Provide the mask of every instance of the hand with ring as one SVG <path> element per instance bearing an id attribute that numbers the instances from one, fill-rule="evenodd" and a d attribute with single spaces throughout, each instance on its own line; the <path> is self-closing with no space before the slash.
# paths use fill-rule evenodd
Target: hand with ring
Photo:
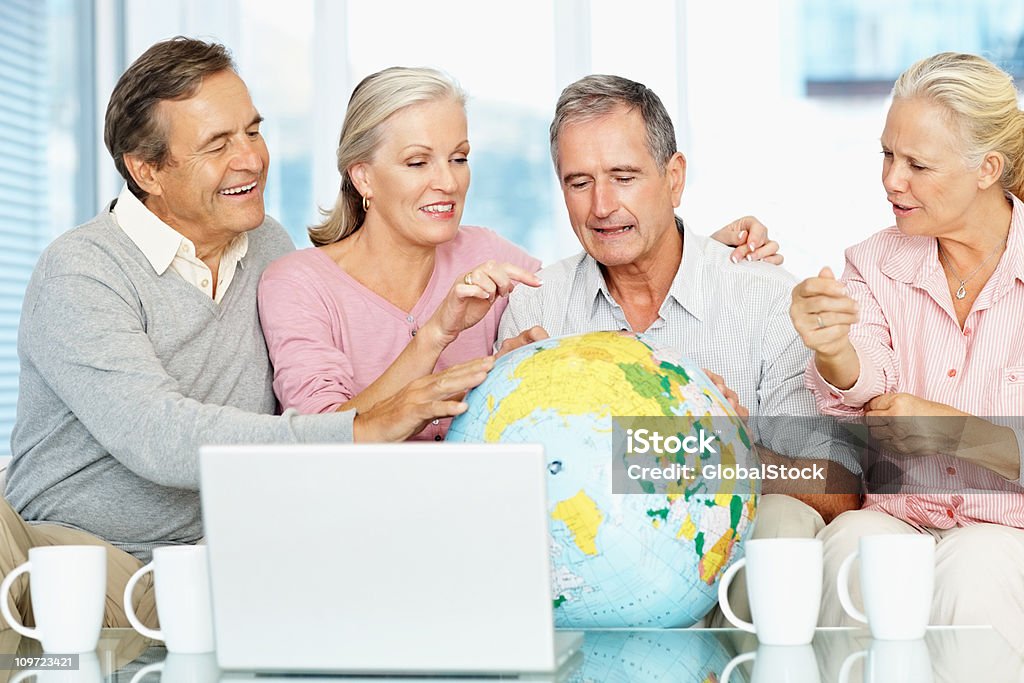
<path id="1" fill-rule="evenodd" d="M 830 268 L 826 267 L 821 270 L 818 276 L 806 279 L 793 289 L 790 316 L 794 326 L 806 346 L 817 354 L 821 354 L 827 357 L 835 356 L 848 350 L 850 326 L 859 321 L 859 307 L 855 300 L 846 294 L 844 285 L 836 279 Z"/>
<path id="2" fill-rule="evenodd" d="M 518 283 L 536 287 L 542 283 L 535 274 L 512 264 L 488 261 L 475 267 L 454 283 L 443 301 L 424 327 L 432 330 L 430 339 L 436 339 L 442 348 L 453 341 L 462 331 L 478 323 L 487 313 L 498 297 L 507 296 Z"/>

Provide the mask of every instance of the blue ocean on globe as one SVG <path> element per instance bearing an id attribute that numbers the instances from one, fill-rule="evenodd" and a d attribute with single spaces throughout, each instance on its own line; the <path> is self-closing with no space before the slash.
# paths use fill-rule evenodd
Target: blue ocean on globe
<path id="1" fill-rule="evenodd" d="M 612 493 L 613 471 L 634 460 L 646 464 L 731 465 L 751 462 L 751 442 L 746 427 L 704 373 L 673 350 L 657 345 L 641 334 L 599 332 L 548 339 L 518 349 L 499 358 L 486 380 L 465 398 L 470 408 L 452 422 L 447 440 L 461 442 L 542 443 L 549 464 L 548 495 L 552 557 L 552 598 L 558 627 L 678 627 L 696 624 L 717 601 L 717 583 L 725 568 L 742 554 L 743 541 L 750 535 L 756 514 L 759 484 L 753 479 L 708 480 L 698 475 L 670 482 L 661 490 L 641 487 L 627 493 Z M 613 416 L 686 418 L 714 426 L 718 453 L 642 457 L 613 451 Z"/>

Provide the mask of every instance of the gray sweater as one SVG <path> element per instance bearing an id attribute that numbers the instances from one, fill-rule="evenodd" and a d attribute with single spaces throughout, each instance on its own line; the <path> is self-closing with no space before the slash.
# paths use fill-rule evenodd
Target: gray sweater
<path id="1" fill-rule="evenodd" d="M 197 448 L 204 444 L 352 441 L 352 413 L 276 416 L 271 369 L 257 311 L 257 283 L 266 264 L 294 248 L 281 226 L 271 219 L 249 233 L 249 248 L 220 305 L 169 269 L 159 276 L 108 211 L 58 238 L 42 254 L 26 291 L 19 332 L 20 388 L 5 497 L 26 520 L 52 522 L 88 531 L 145 560 L 154 545 L 196 542 L 202 535 L 198 486 Z"/>

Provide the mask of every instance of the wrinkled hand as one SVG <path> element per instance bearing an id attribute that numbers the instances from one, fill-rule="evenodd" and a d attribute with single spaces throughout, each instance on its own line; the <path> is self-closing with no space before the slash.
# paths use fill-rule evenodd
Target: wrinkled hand
<path id="1" fill-rule="evenodd" d="M 749 417 L 749 410 L 739 403 L 738 394 L 726 385 L 724 378 L 717 374 L 703 367 L 703 372 L 710 378 L 715 386 L 724 396 L 737 414 L 744 420 Z"/>
<path id="2" fill-rule="evenodd" d="M 736 247 L 730 255 L 730 259 L 734 264 L 741 260 L 762 261 L 776 265 L 781 265 L 785 259 L 779 251 L 779 245 L 776 241 L 768 239 L 768 228 L 753 216 L 745 216 L 730 223 L 711 235 L 713 239 L 727 245 Z"/>
<path id="3" fill-rule="evenodd" d="M 549 338 L 550 336 L 544 328 L 540 326 L 534 326 L 525 330 L 515 337 L 505 340 L 501 345 L 497 354 L 497 358 L 516 349 L 534 342 Z"/>
<path id="4" fill-rule="evenodd" d="M 372 408 L 357 415 L 353 425 L 354 442 L 377 442 L 402 441 L 418 433 L 433 419 L 452 417 L 463 413 L 469 407 L 462 400 L 468 391 L 483 382 L 494 363 L 494 358 L 489 356 L 450 367 L 443 371 L 416 379 L 394 395 L 375 404 Z"/>
<path id="5" fill-rule="evenodd" d="M 830 268 L 824 267 L 818 276 L 806 279 L 793 288 L 790 317 L 805 346 L 815 352 L 828 356 L 835 356 L 849 344 L 850 326 L 859 321 L 859 304 L 846 294 L 844 285 L 836 279 Z"/>
<path id="6" fill-rule="evenodd" d="M 488 261 L 471 270 L 454 283 L 446 296 L 427 324 L 435 327 L 440 343 L 445 346 L 455 340 L 458 334 L 479 322 L 487 313 L 497 298 L 508 295 L 518 282 L 535 287 L 540 285 L 541 281 L 535 274 L 511 264 Z"/>
<path id="7" fill-rule="evenodd" d="M 927 455 L 944 454 L 955 455 L 960 445 L 968 414 L 947 405 L 927 400 L 908 393 L 888 393 L 876 397 L 865 405 L 865 420 L 873 437 L 878 440 L 885 449 L 903 455 Z"/>

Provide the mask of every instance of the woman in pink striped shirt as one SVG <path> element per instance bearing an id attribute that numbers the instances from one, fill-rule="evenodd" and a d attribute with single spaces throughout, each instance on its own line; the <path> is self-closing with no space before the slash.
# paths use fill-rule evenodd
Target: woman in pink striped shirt
<path id="1" fill-rule="evenodd" d="M 828 268 L 794 288 L 791 315 L 796 328 L 814 355 L 805 377 L 822 413 L 839 416 L 867 416 L 872 433 L 901 471 L 899 494 L 872 494 L 870 476 L 863 509 L 843 514 L 818 535 L 825 540 L 827 586 L 822 615 L 824 625 L 842 621 L 834 580 L 839 563 L 855 549 L 859 536 L 871 533 L 928 533 L 936 539 L 936 577 L 932 623 L 993 623 L 1019 650 L 1024 650 L 1024 494 L 1021 484 L 1022 433 L 978 416 L 1024 416 L 1024 188 L 1024 121 L 1012 78 L 987 61 L 972 55 L 942 53 L 916 63 L 898 79 L 882 136 L 883 184 L 897 224 L 847 250 L 844 276 L 838 282 Z"/>

